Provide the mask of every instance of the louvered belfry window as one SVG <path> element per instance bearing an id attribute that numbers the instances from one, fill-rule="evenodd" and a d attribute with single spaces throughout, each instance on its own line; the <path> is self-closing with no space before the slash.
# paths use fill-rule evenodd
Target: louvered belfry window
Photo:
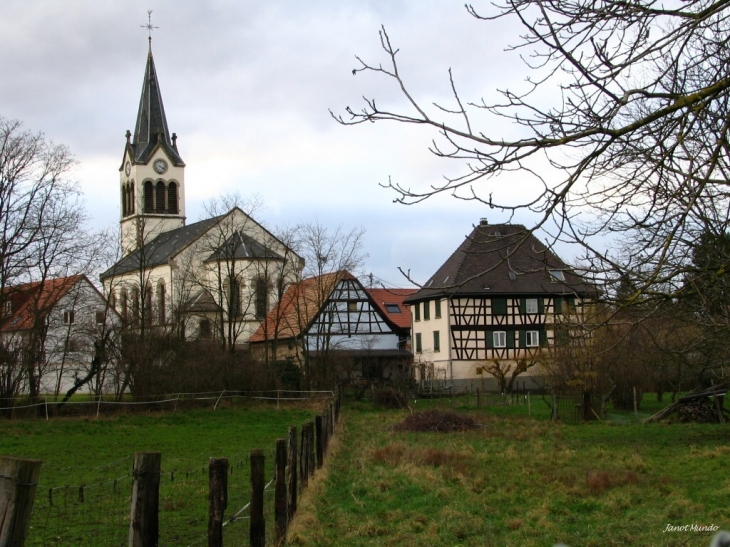
<path id="1" fill-rule="evenodd" d="M 178 199 L 177 184 L 174 182 L 170 182 L 167 191 L 167 201 L 168 207 L 167 212 L 171 214 L 178 214 Z"/>
<path id="2" fill-rule="evenodd" d="M 164 182 L 160 181 L 156 183 L 155 194 L 155 212 L 160 213 L 164 213 L 166 209 L 165 205 L 166 191 Z"/>
<path id="3" fill-rule="evenodd" d="M 153 185 L 151 181 L 146 181 L 144 184 L 144 213 L 150 213 L 154 212 L 154 204 Z"/>

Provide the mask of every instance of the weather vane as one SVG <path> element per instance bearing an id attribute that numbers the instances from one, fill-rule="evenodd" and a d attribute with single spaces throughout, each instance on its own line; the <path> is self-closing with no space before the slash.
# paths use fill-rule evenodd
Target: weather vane
<path id="1" fill-rule="evenodd" d="M 152 11 L 151 9 L 147 11 L 148 15 L 148 23 L 145 25 L 141 25 L 141 28 L 146 28 L 148 31 L 148 39 L 151 49 L 151 34 L 154 29 L 158 29 L 160 27 L 154 26 L 151 23 L 151 17 Z"/>

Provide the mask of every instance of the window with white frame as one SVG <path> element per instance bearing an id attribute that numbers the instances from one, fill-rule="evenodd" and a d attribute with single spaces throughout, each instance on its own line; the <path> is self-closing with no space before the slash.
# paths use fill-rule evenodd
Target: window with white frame
<path id="1" fill-rule="evenodd" d="M 506 331 L 494 331 L 493 334 L 493 346 L 496 348 L 506 348 Z"/>
<path id="2" fill-rule="evenodd" d="M 538 314 L 538 298 L 527 298 L 525 301 L 525 312 L 528 314 Z"/>
<path id="3" fill-rule="evenodd" d="M 66 310 L 68 311 L 64 311 L 63 322 L 65 324 L 73 324 L 74 322 L 74 311 L 70 311 Z"/>
<path id="4" fill-rule="evenodd" d="M 526 331 L 526 347 L 539 347 L 539 331 Z"/>

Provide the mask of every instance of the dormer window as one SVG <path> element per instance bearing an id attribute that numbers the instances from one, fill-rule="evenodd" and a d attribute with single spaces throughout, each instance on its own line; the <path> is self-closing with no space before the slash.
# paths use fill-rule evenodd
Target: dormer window
<path id="1" fill-rule="evenodd" d="M 390 313 L 401 313 L 401 310 L 398 304 L 392 303 L 385 303 L 385 307 L 387 312 Z"/>
<path id="2" fill-rule="evenodd" d="M 563 271 L 559 270 L 548 270 L 548 272 L 551 278 L 551 282 L 565 282 L 565 277 Z"/>

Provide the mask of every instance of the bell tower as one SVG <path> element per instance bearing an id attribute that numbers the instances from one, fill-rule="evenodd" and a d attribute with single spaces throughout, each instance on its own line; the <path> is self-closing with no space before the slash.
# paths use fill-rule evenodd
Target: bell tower
<path id="1" fill-rule="evenodd" d="M 120 214 L 122 255 L 128 255 L 160 234 L 185 226 L 185 198 L 184 172 L 185 164 L 178 153 L 176 133 L 170 134 L 168 128 L 151 48 L 151 36 L 134 135 L 126 131 L 126 141 L 122 164 L 119 169 L 120 175 Z M 148 24 L 147 29 L 155 28 Z"/>

